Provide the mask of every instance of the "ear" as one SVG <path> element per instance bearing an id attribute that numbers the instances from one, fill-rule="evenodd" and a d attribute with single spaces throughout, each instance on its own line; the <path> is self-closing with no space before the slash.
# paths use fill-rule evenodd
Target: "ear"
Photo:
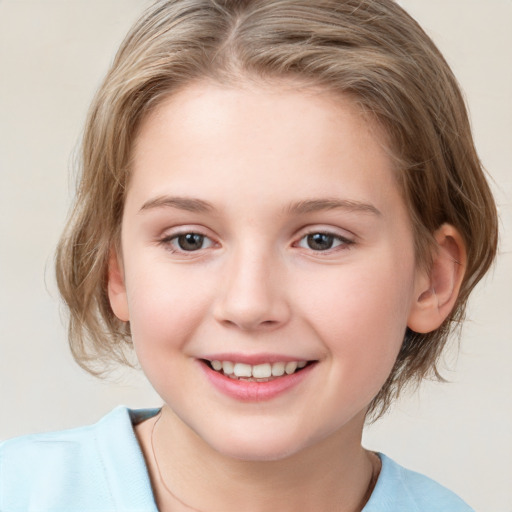
<path id="1" fill-rule="evenodd" d="M 108 273 L 108 284 L 107 286 L 109 299 L 112 310 L 119 320 L 126 322 L 129 322 L 129 316 L 128 303 L 123 269 L 116 251 L 112 249 L 109 256 Z"/>
<path id="2" fill-rule="evenodd" d="M 450 314 L 456 302 L 465 272 L 466 264 L 466 250 L 464 242 L 460 234 L 454 226 L 448 224 L 444 224 L 433 234 L 437 245 L 433 258 L 432 265 L 428 272 L 418 271 L 415 287 L 415 299 L 412 305 L 408 321 L 408 327 L 415 332 L 422 333 L 430 332 L 438 328 Z"/>

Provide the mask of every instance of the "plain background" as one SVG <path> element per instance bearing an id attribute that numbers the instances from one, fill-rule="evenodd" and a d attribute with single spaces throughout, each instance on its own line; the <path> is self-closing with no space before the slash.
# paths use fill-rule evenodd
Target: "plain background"
<path id="1" fill-rule="evenodd" d="M 132 407 L 158 406 L 160 401 L 140 374 L 132 371 L 122 372 L 108 382 L 96 380 L 74 365 L 68 350 L 60 303 L 54 282 L 53 254 L 73 193 L 73 160 L 88 105 L 127 29 L 147 4 L 147 0 L 0 0 L 0 439 L 31 432 L 65 428 L 93 422 L 121 402 Z M 397 403 L 391 414 L 366 431 L 365 445 L 384 452 L 406 466 L 423 472 L 457 492 L 479 511 L 512 512 L 512 334 L 512 4 L 512 0 L 404 0 L 400 3 L 420 22 L 442 50 L 463 86 L 470 109 L 476 141 L 483 163 L 495 179 L 493 185 L 500 211 L 502 235 L 498 262 L 492 274 L 475 291 L 458 358 L 455 344 L 447 354 L 444 374 L 451 384 L 425 384 L 418 393 Z"/>

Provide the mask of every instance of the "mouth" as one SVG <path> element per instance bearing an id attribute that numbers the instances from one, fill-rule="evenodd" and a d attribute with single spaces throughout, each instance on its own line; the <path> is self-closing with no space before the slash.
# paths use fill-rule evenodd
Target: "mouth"
<path id="1" fill-rule="evenodd" d="M 316 361 L 306 361 L 302 360 L 294 361 L 286 361 L 268 362 L 254 365 L 226 360 L 211 360 L 203 359 L 202 362 L 207 365 L 210 369 L 224 376 L 234 380 L 249 382 L 261 382 L 259 383 L 269 382 L 285 376 L 289 376 L 303 371 L 306 367 L 311 366 Z"/>
<path id="2" fill-rule="evenodd" d="M 214 388 L 222 394 L 239 402 L 256 402 L 269 401 L 288 392 L 300 385 L 312 374 L 319 361 L 315 360 L 308 361 L 299 359 L 295 360 L 285 357 L 270 355 L 267 359 L 264 355 L 254 356 L 239 355 L 237 358 L 219 354 L 210 358 L 203 358 L 197 360 L 203 368 L 205 375 Z"/>

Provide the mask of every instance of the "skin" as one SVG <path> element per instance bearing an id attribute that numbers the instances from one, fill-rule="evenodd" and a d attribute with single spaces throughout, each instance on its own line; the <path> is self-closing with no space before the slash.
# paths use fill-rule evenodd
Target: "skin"
<path id="1" fill-rule="evenodd" d="M 133 153 L 133 170 L 122 219 L 122 259 L 113 252 L 109 272 L 109 295 L 114 312 L 121 320 L 130 322 L 135 349 L 142 368 L 165 404 L 156 427 L 154 418 L 136 427 L 160 510 L 206 510 L 210 511 L 317 510 L 356 511 L 363 508 L 372 475 L 378 470 L 378 460 L 360 446 L 366 408 L 386 380 L 400 347 L 406 326 L 424 331 L 435 328 L 450 310 L 462 275 L 453 259 L 463 260 L 463 248 L 456 230 L 444 225 L 436 235 L 440 248 L 431 274 L 417 267 L 410 219 L 396 182 L 393 167 L 377 127 L 369 125 L 349 99 L 314 90 L 250 85 L 230 88 L 203 82 L 192 85 L 164 101 L 141 125 Z M 220 393 L 205 376 L 199 361 L 215 353 L 287 356 L 294 360 L 315 361 L 315 365 L 297 385 L 270 400 L 245 402 Z M 180 249 L 178 234 L 199 233 L 205 240 L 196 251 Z M 161 485 L 151 446 L 151 435 L 163 479 L 178 501 Z M 311 246 L 311 233 L 327 233 L 325 246 Z"/>

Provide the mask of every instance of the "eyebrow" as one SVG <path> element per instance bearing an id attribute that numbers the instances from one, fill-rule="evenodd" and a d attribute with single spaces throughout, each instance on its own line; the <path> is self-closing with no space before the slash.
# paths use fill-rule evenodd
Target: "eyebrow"
<path id="1" fill-rule="evenodd" d="M 210 212 L 213 210 L 213 206 L 206 201 L 200 199 L 170 196 L 160 196 L 145 202 L 138 212 L 140 212 L 157 208 L 162 208 L 169 207 L 188 211 L 201 213 Z"/>
<path id="2" fill-rule="evenodd" d="M 372 214 L 378 216 L 383 215 L 376 207 L 371 204 L 352 200 L 332 198 L 325 198 L 321 199 L 311 199 L 298 201 L 286 207 L 284 211 L 289 215 L 313 213 L 319 211 L 338 209 Z M 159 196 L 144 203 L 138 212 L 159 208 L 174 208 L 192 212 L 203 213 L 211 212 L 215 209 L 212 204 L 201 199 L 173 196 Z"/>
<path id="3" fill-rule="evenodd" d="M 315 212 L 319 211 L 339 209 L 350 211 L 366 213 L 372 214 L 380 217 L 382 214 L 374 205 L 358 201 L 334 198 L 326 198 L 324 199 L 313 199 L 300 201 L 292 204 L 286 208 L 286 213 L 291 214 L 302 214 Z"/>

